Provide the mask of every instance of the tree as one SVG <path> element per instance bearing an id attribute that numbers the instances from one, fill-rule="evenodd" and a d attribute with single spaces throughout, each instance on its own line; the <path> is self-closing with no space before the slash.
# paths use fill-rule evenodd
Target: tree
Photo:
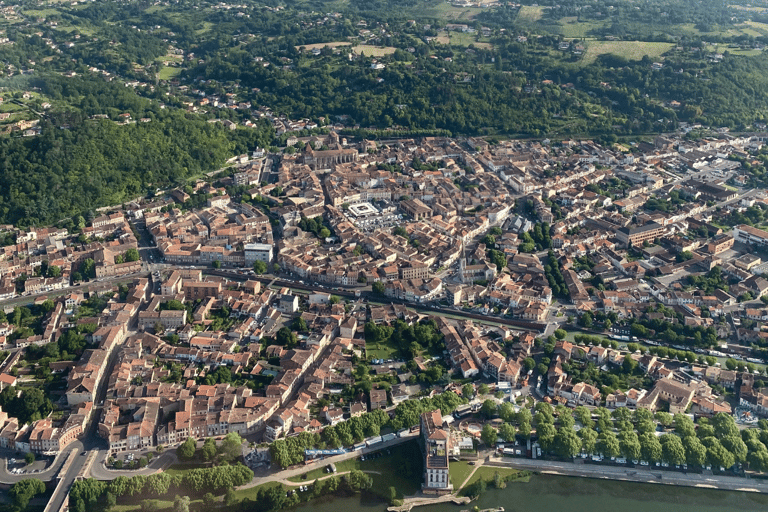
<path id="1" fill-rule="evenodd" d="M 189 496 L 185 496 L 181 497 L 177 495 L 174 500 L 173 512 L 189 512 L 190 499 Z"/>
<path id="2" fill-rule="evenodd" d="M 599 451 L 605 456 L 614 457 L 618 456 L 621 452 L 620 444 L 618 439 L 614 433 L 610 431 L 604 431 L 599 435 L 598 446 Z"/>
<path id="3" fill-rule="evenodd" d="M 682 438 L 683 445 L 686 453 L 686 460 L 688 464 L 700 466 L 704 465 L 707 457 L 707 449 L 695 435 L 691 435 Z"/>
<path id="4" fill-rule="evenodd" d="M 208 492 L 203 497 L 203 503 L 205 507 L 205 508 L 210 509 L 215 505 L 215 497 L 212 493 Z"/>
<path id="5" fill-rule="evenodd" d="M 15 483 L 8 492 L 8 496 L 12 499 L 16 507 L 20 510 L 22 510 L 26 508 L 30 500 L 36 495 L 45 493 L 45 485 L 41 480 L 34 478 L 30 478 Z"/>
<path id="6" fill-rule="evenodd" d="M 371 488 L 373 483 L 372 477 L 361 471 L 353 469 L 348 475 L 344 477 L 344 478 L 352 491 L 357 492 L 367 490 Z"/>
<path id="7" fill-rule="evenodd" d="M 242 447 L 243 441 L 240 435 L 236 432 L 230 432 L 222 439 L 220 450 L 225 460 L 232 461 L 242 456 Z"/>
<path id="8" fill-rule="evenodd" d="M 377 294 L 382 295 L 384 295 L 385 289 L 384 285 L 381 281 L 377 281 L 372 284 L 372 291 Z"/>
<path id="9" fill-rule="evenodd" d="M 125 254 L 124 260 L 127 262 L 134 262 L 139 260 L 140 256 L 139 251 L 135 248 L 130 248 Z"/>
<path id="10" fill-rule="evenodd" d="M 390 486 L 388 490 L 388 500 L 390 505 L 393 506 L 398 499 L 398 495 L 397 490 L 394 486 Z"/>
<path id="11" fill-rule="evenodd" d="M 556 329 L 554 332 L 555 337 L 559 340 L 563 340 L 567 336 L 567 332 L 563 329 Z"/>
<path id="12" fill-rule="evenodd" d="M 573 412 L 576 417 L 583 427 L 591 427 L 595 424 L 591 418 L 591 411 L 587 407 L 583 406 L 577 406 Z"/>
<path id="13" fill-rule="evenodd" d="M 225 506 L 230 507 L 238 502 L 237 496 L 233 488 L 229 487 L 226 492 L 224 496 L 224 502 Z M 281 487 L 279 487 L 280 493 L 282 497 L 284 494 Z"/>
<path id="14" fill-rule="evenodd" d="M 538 439 L 540 443 L 544 449 L 549 450 L 553 447 L 556 431 L 555 427 L 550 423 L 542 423 L 537 425 L 537 429 Z"/>
<path id="15" fill-rule="evenodd" d="M 563 458 L 571 458 L 580 452 L 582 444 L 582 441 L 573 429 L 574 428 L 563 426 L 558 429 L 554 441 L 554 447 L 556 452 Z"/>
<path id="16" fill-rule="evenodd" d="M 462 395 L 463 397 L 468 399 L 474 396 L 474 388 L 472 384 L 471 383 L 467 383 L 462 386 Z"/>
<path id="17" fill-rule="evenodd" d="M 214 260 L 212 263 L 212 267 L 216 269 L 220 269 L 222 266 L 222 265 L 221 261 L 217 260 Z"/>
<path id="18" fill-rule="evenodd" d="M 498 436 L 498 432 L 487 422 L 483 427 L 481 434 L 481 439 L 486 445 L 490 447 L 494 447 L 496 443 Z"/>
<path id="19" fill-rule="evenodd" d="M 748 454 L 748 447 L 739 435 L 731 435 L 729 436 L 725 436 L 720 439 L 723 446 L 727 450 L 732 454 L 737 462 L 745 462 Z"/>
<path id="20" fill-rule="evenodd" d="M 514 408 L 511 403 L 507 402 L 503 402 L 498 408 L 498 412 L 499 416 L 503 421 L 508 422 L 513 422 L 516 418 L 516 414 Z"/>
<path id="21" fill-rule="evenodd" d="M 27 452 L 25 456 L 25 461 L 27 464 L 31 464 L 35 461 L 35 457 L 33 453 L 29 452 Z"/>
<path id="22" fill-rule="evenodd" d="M 480 410 L 481 415 L 488 419 L 492 418 L 497 412 L 497 405 L 493 400 L 489 399 L 484 401 Z"/>
<path id="23" fill-rule="evenodd" d="M 535 368 L 536 364 L 534 359 L 530 357 L 528 357 L 523 360 L 523 365 L 526 371 L 527 372 L 532 370 Z"/>
<path id="24" fill-rule="evenodd" d="M 694 423 L 689 417 L 683 414 L 678 413 L 673 416 L 673 422 L 675 426 L 675 432 L 683 438 L 690 436 L 695 436 L 696 432 Z"/>
<path id="25" fill-rule="evenodd" d="M 560 425 L 569 428 L 573 427 L 575 422 L 570 410 L 563 405 L 559 405 L 555 407 Z"/>
<path id="26" fill-rule="evenodd" d="M 536 420 L 538 424 L 542 420 L 547 423 L 554 423 L 554 416 L 553 409 L 551 405 L 545 402 L 538 402 L 535 407 L 538 419 Z"/>
<path id="27" fill-rule="evenodd" d="M 204 461 L 208 462 L 213 460 L 216 456 L 217 452 L 217 447 L 214 438 L 210 437 L 205 440 L 203 447 L 201 449 L 200 455 Z"/>
<path id="28" fill-rule="evenodd" d="M 189 437 L 177 448 L 176 453 L 180 460 L 190 460 L 194 457 L 196 449 L 196 442 L 194 438 Z"/>
<path id="29" fill-rule="evenodd" d="M 592 428 L 588 427 L 583 427 L 578 432 L 578 436 L 581 440 L 581 446 L 582 450 L 586 453 L 594 453 L 598 445 L 598 434 Z"/>
<path id="30" fill-rule="evenodd" d="M 267 266 L 265 262 L 261 261 L 256 261 L 253 265 L 253 269 L 255 274 L 261 275 L 267 272 Z"/>
<path id="31" fill-rule="evenodd" d="M 686 452 L 682 440 L 678 436 L 671 434 L 666 434 L 659 437 L 662 447 L 662 460 L 670 464 L 679 465 L 684 463 L 686 459 Z"/>
<path id="32" fill-rule="evenodd" d="M 486 395 L 490 392 L 489 387 L 487 384 L 483 383 L 478 387 L 478 394 L 481 395 Z"/>
<path id="33" fill-rule="evenodd" d="M 580 325 L 587 328 L 591 328 L 593 324 L 593 317 L 592 315 L 589 311 L 585 311 L 579 319 L 579 321 L 578 321 Z"/>
<path id="34" fill-rule="evenodd" d="M 498 434 L 505 442 L 509 442 L 514 441 L 516 433 L 515 427 L 509 423 L 505 422 L 499 428 Z"/>
<path id="35" fill-rule="evenodd" d="M 307 324 L 305 320 L 300 315 L 293 320 L 291 325 L 291 329 L 300 332 L 307 332 L 309 329 Z"/>
<path id="36" fill-rule="evenodd" d="M 619 435 L 619 443 L 621 452 L 627 459 L 636 460 L 640 458 L 641 454 L 641 446 L 637 434 L 631 431 L 622 431 Z"/>
<path id="37" fill-rule="evenodd" d="M 633 373 L 638 363 L 632 358 L 630 354 L 626 354 L 624 358 L 622 365 L 622 367 L 625 373 L 629 374 Z"/>
<path id="38" fill-rule="evenodd" d="M 661 426 L 667 427 L 671 425 L 673 421 L 673 417 L 669 412 L 660 411 L 655 414 L 655 418 Z"/>
<path id="39" fill-rule="evenodd" d="M 719 440 L 713 437 L 702 439 L 702 444 L 707 447 L 707 458 L 711 465 L 726 468 L 730 468 L 735 464 L 736 460 L 735 456 L 724 447 Z"/>
<path id="40" fill-rule="evenodd" d="M 281 327 L 278 331 L 275 338 L 278 345 L 284 346 L 288 349 L 293 348 L 297 343 L 297 338 L 295 334 L 287 327 Z"/>
<path id="41" fill-rule="evenodd" d="M 42 310 L 46 313 L 50 313 L 55 308 L 55 304 L 54 303 L 51 299 L 47 299 L 40 306 Z"/>
<path id="42" fill-rule="evenodd" d="M 730 436 L 739 436 L 739 431 L 733 416 L 720 412 L 715 415 L 711 420 L 711 423 L 715 430 L 717 438 L 721 439 Z"/>
<path id="43" fill-rule="evenodd" d="M 648 432 L 640 435 L 639 440 L 641 447 L 641 454 L 644 460 L 651 462 L 662 460 L 662 446 L 657 437 L 652 433 Z"/>

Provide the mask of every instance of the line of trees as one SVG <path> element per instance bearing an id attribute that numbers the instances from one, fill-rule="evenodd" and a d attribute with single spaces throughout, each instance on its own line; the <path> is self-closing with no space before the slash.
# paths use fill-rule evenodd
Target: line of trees
<path id="1" fill-rule="evenodd" d="M 131 477 L 120 476 L 108 482 L 98 480 L 91 478 L 74 482 L 70 491 L 70 506 L 74 512 L 85 512 L 92 509 L 98 504 L 114 504 L 118 497 L 164 498 L 168 495 L 180 494 L 185 496 L 200 497 L 208 493 L 221 494 L 230 489 L 250 482 L 253 478 L 253 472 L 241 464 L 236 465 L 224 465 L 211 468 L 190 470 L 181 474 L 159 473 L 146 476 L 138 475 Z"/>
<path id="2" fill-rule="evenodd" d="M 305 432 L 293 437 L 275 440 L 270 446 L 272 461 L 283 468 L 304 462 L 304 450 L 315 448 L 338 448 L 344 446 L 350 446 L 356 442 L 360 442 L 367 437 L 379 435 L 381 428 L 388 426 L 395 430 L 410 427 L 418 424 L 420 413 L 439 409 L 443 415 L 450 414 L 460 405 L 467 402 L 451 391 L 428 398 L 407 400 L 399 404 L 395 409 L 395 414 L 391 419 L 384 411 L 376 410 L 324 429 L 322 434 Z"/>
<path id="3" fill-rule="evenodd" d="M 542 402 L 536 405 L 533 421 L 536 427 L 536 436 L 544 451 L 562 458 L 572 458 L 580 453 L 601 454 L 607 457 L 624 457 L 629 460 L 644 460 L 650 462 L 665 462 L 676 465 L 684 464 L 730 468 L 737 463 L 748 464 L 751 470 L 768 472 L 768 421 L 760 420 L 758 428 L 739 429 L 731 415 L 719 413 L 710 419 L 700 418 L 697 426 L 687 415 L 662 412 L 654 414 L 645 409 L 630 410 L 625 408 L 619 408 L 611 412 L 602 407 L 591 411 L 582 405 L 572 410 L 560 405 L 554 408 L 549 404 Z M 499 429 L 482 433 L 484 442 L 494 441 L 497 435 L 507 440 Z M 506 421 L 513 418 L 513 412 L 498 410 L 499 415 Z M 656 432 L 658 424 L 669 430 L 657 437 Z M 574 427 L 576 418 L 582 426 L 577 432 Z"/>

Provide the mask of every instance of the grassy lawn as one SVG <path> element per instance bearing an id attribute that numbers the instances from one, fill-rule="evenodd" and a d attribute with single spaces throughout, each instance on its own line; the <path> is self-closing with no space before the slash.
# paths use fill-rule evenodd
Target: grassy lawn
<path id="1" fill-rule="evenodd" d="M 269 482 L 264 484 L 257 486 L 245 489 L 236 490 L 235 493 L 238 500 L 249 499 L 255 501 L 258 493 L 260 489 L 266 489 L 277 486 L 282 487 L 284 486 L 277 482 Z"/>
<path id="2" fill-rule="evenodd" d="M 541 19 L 543 15 L 544 7 L 538 6 L 521 6 L 516 21 L 523 24 L 532 24 L 537 22 Z"/>
<path id="3" fill-rule="evenodd" d="M 455 490 L 458 490 L 463 483 L 475 468 L 475 466 L 471 466 L 468 462 L 464 461 L 450 462 L 450 474 L 451 482 Z"/>
<path id="4" fill-rule="evenodd" d="M 520 471 L 511 468 L 507 468 L 488 466 L 482 466 L 484 467 L 479 467 L 465 487 L 465 488 L 469 487 L 482 478 L 484 481 L 492 483 L 494 478 L 495 473 L 499 473 L 502 478 L 515 475 Z M 528 476 L 519 478 L 519 481 L 527 482 L 529 478 Z"/>
<path id="5" fill-rule="evenodd" d="M 604 339 L 610 340 L 611 339 L 607 336 L 599 334 L 590 333 L 586 333 L 578 331 L 567 331 L 567 334 L 565 340 L 567 341 L 574 342 L 574 336 L 584 334 L 595 337 L 598 337 Z"/>
<path id="6" fill-rule="evenodd" d="M 108 510 L 111 512 L 132 512 L 141 510 L 141 503 L 142 499 L 140 497 L 136 497 L 137 503 L 127 504 L 118 504 Z M 158 510 L 173 509 L 173 500 L 156 500 L 158 503 Z M 203 505 L 203 501 L 200 499 L 190 501 L 190 509 L 193 510 L 202 509 Z"/>
<path id="7" fill-rule="evenodd" d="M 308 51 L 315 49 L 322 49 L 326 47 L 326 46 L 330 48 L 335 48 L 341 46 L 351 46 L 352 43 L 345 41 L 334 41 L 336 42 L 318 43 L 301 45 L 295 47 L 298 51 L 302 46 Z"/>
<path id="8" fill-rule="evenodd" d="M 493 48 L 492 44 L 487 42 L 477 41 L 477 34 L 464 33 L 456 31 L 445 33 L 445 39 L 441 40 L 447 42 L 445 43 L 454 46 L 461 46 L 465 47 L 471 45 L 480 48 Z"/>
<path id="9" fill-rule="evenodd" d="M 578 21 L 578 17 L 565 17 L 560 20 L 559 31 L 562 36 L 566 38 L 583 38 L 592 35 L 593 30 L 604 27 L 604 23 L 600 22 L 583 21 Z"/>
<path id="10" fill-rule="evenodd" d="M 163 66 L 158 73 L 158 79 L 163 80 L 168 80 L 173 78 L 177 76 L 181 73 L 182 69 L 179 67 Z"/>
<path id="11" fill-rule="evenodd" d="M 202 469 L 212 467 L 207 464 L 197 464 L 191 463 L 189 464 L 175 464 L 169 467 L 165 472 L 172 474 L 182 474 L 189 470 L 196 469 Z M 159 455 L 155 455 L 156 458 Z"/>
<path id="12" fill-rule="evenodd" d="M 630 60 L 640 60 L 646 55 L 652 59 L 656 59 L 671 49 L 674 45 L 671 43 L 632 41 L 589 41 L 587 44 L 587 49 L 583 59 L 584 64 L 588 64 L 594 62 L 599 55 L 608 54 L 612 54 L 622 56 Z"/>
<path id="13" fill-rule="evenodd" d="M 47 8 L 45 9 L 25 10 L 24 13 L 30 16 L 34 16 L 44 18 L 53 15 L 59 15 L 62 13 L 58 9 L 52 8 Z"/>
<path id="14" fill-rule="evenodd" d="M 415 441 L 406 443 L 389 449 L 389 455 L 385 449 L 380 457 L 368 459 L 362 461 L 358 458 L 346 460 L 336 464 L 337 472 L 340 473 L 350 471 L 354 469 L 368 472 L 373 479 L 372 492 L 382 496 L 387 496 L 389 487 L 394 486 L 400 495 L 412 495 L 420 489 L 422 468 L 421 453 Z M 320 478 L 329 476 L 324 467 L 315 469 L 301 476 L 290 478 L 290 481 L 299 483 L 308 482 L 316 478 Z"/>
<path id="15" fill-rule="evenodd" d="M 326 469 L 327 464 L 323 466 L 298 476 L 289 478 L 289 481 L 300 483 L 328 476 L 330 476 Z M 370 470 L 370 467 L 361 467 L 369 461 L 362 462 L 358 458 L 354 459 L 349 459 L 336 464 L 337 472 L 341 473 L 349 471 L 363 469 Z"/>
<path id="16" fill-rule="evenodd" d="M 396 51 L 396 47 L 383 47 L 368 45 L 357 45 L 352 48 L 353 52 L 357 54 L 361 54 L 363 53 L 368 57 L 380 57 L 392 54 Z"/>
<path id="17" fill-rule="evenodd" d="M 369 359 L 388 359 L 395 358 L 399 352 L 398 348 L 395 344 L 388 341 L 383 342 L 373 343 L 366 343 L 366 354 Z"/>

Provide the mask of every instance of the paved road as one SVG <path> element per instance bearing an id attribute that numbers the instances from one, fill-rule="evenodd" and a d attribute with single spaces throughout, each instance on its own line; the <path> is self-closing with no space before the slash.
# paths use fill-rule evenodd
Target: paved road
<path id="1" fill-rule="evenodd" d="M 72 293 L 83 293 L 91 289 L 108 284 L 116 285 L 122 283 L 129 283 L 138 278 L 149 276 L 149 271 L 142 270 L 142 271 L 126 275 L 99 279 L 95 280 L 75 286 L 69 286 L 61 289 L 27 295 L 20 296 L 10 299 L 0 301 L 0 305 L 6 307 L 24 305 L 33 303 L 36 298 L 43 296 L 50 298 L 54 298 Z"/>
<path id="2" fill-rule="evenodd" d="M 16 457 L 17 453 L 15 450 L 3 450 L 0 454 L 1 459 L 0 464 L 0 483 L 5 484 L 13 484 L 19 481 L 30 478 L 36 478 L 44 481 L 48 481 L 55 477 L 69 454 L 69 450 L 65 450 L 64 452 L 59 454 L 47 468 L 39 473 L 27 474 L 13 474 L 8 471 L 8 462 L 10 458 Z M 73 448 L 82 450 L 82 444 L 78 441 L 71 445 Z"/>
<path id="3" fill-rule="evenodd" d="M 585 477 L 677 485 L 695 487 L 706 487 L 737 491 L 747 491 L 768 493 L 768 482 L 741 477 L 692 473 L 684 473 L 677 471 L 663 471 L 654 469 L 596 464 L 575 463 L 539 460 L 490 457 L 485 463 L 499 464 L 516 468 L 536 471 L 549 474 L 556 474 Z"/>
<path id="4" fill-rule="evenodd" d="M 174 464 L 178 461 L 174 450 L 167 450 L 160 455 L 154 457 L 147 467 L 137 470 L 113 470 L 106 467 L 105 462 L 108 456 L 108 450 L 104 449 L 100 449 L 96 460 L 90 469 L 89 476 L 101 480 L 111 480 L 121 476 L 131 477 L 137 475 L 149 475 L 165 469 Z"/>

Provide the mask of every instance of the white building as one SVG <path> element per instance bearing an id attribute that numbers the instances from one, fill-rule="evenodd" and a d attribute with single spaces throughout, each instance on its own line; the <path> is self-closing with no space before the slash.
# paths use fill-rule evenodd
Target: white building
<path id="1" fill-rule="evenodd" d="M 271 262 L 273 257 L 273 248 L 271 244 L 255 243 L 245 244 L 244 247 L 245 264 L 249 266 L 253 265 L 256 261 L 261 261 L 265 263 Z"/>

